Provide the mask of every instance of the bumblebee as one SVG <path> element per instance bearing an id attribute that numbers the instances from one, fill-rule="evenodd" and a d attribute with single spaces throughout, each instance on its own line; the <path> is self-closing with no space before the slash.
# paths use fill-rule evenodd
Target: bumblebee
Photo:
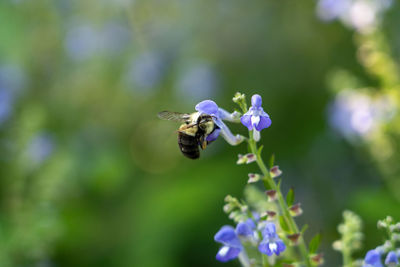
<path id="1" fill-rule="evenodd" d="M 166 111 L 158 112 L 158 116 L 160 119 L 174 121 L 183 123 L 178 130 L 178 144 L 181 151 L 183 155 L 191 159 L 197 159 L 200 155 L 200 151 L 199 147 L 204 150 L 211 141 L 207 141 L 207 136 L 213 133 L 218 127 L 214 122 L 213 117 L 209 115 L 205 114 L 201 114 L 197 112 L 190 114 Z"/>

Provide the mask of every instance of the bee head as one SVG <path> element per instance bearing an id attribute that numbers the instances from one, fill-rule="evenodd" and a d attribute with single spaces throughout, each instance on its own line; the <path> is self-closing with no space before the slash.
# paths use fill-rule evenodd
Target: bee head
<path id="1" fill-rule="evenodd" d="M 198 125 L 200 129 L 201 129 L 207 134 L 211 133 L 213 131 L 215 126 L 214 123 L 212 116 L 208 115 L 203 115 L 199 117 L 198 121 Z"/>

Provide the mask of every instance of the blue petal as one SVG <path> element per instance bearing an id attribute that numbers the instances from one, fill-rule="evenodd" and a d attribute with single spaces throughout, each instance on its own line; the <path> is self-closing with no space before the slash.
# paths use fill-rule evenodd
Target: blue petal
<path id="1" fill-rule="evenodd" d="M 240 120 L 241 120 L 241 123 L 251 131 L 253 128 L 253 126 L 251 122 L 251 115 L 250 115 L 246 113 L 246 114 L 243 115 Z"/>
<path id="2" fill-rule="evenodd" d="M 237 227 L 236 228 L 236 233 L 239 235 L 245 236 L 249 236 L 253 235 L 253 233 L 251 225 L 248 224 L 247 221 L 246 222 L 242 222 L 238 223 Z"/>
<path id="3" fill-rule="evenodd" d="M 374 267 L 383 267 L 382 262 L 381 264 L 380 254 L 377 250 L 373 249 L 373 250 L 368 251 L 365 257 L 365 263 L 373 266 Z"/>
<path id="4" fill-rule="evenodd" d="M 391 263 L 394 264 L 398 264 L 398 259 L 396 253 L 394 251 L 390 251 L 387 256 L 385 260 L 385 264 L 388 265 Z"/>
<path id="5" fill-rule="evenodd" d="M 277 236 L 276 231 L 276 227 L 274 223 L 270 222 L 269 223 L 268 222 L 262 232 L 264 238 L 265 237 L 273 237 Z"/>
<path id="6" fill-rule="evenodd" d="M 271 125 L 272 122 L 270 118 L 266 116 L 260 116 L 260 120 L 258 124 L 255 127 L 257 131 L 261 131 L 262 129 L 267 128 Z"/>
<path id="7" fill-rule="evenodd" d="M 236 248 L 227 246 L 223 246 L 218 252 L 216 256 L 217 261 L 226 262 L 230 260 L 234 259 L 238 256 L 241 251 L 241 248 Z"/>
<path id="8" fill-rule="evenodd" d="M 215 234 L 214 239 L 217 242 L 224 244 L 224 245 L 237 248 L 241 248 L 242 246 L 239 239 L 236 234 L 235 231 L 235 229 L 231 226 L 225 225 L 227 226 L 224 226 Z"/>
<path id="9" fill-rule="evenodd" d="M 269 246 L 269 242 L 264 240 L 265 241 L 263 241 L 259 244 L 258 249 L 260 252 L 269 256 L 272 256 L 273 252 L 271 251 Z"/>
<path id="10" fill-rule="evenodd" d="M 206 114 L 211 115 L 218 117 L 218 107 L 216 103 L 214 101 L 210 100 L 204 100 L 196 105 L 195 108 L 198 112 Z"/>
<path id="11" fill-rule="evenodd" d="M 252 96 L 251 102 L 253 107 L 261 107 L 262 103 L 262 99 L 260 95 L 256 94 Z"/>
<path id="12" fill-rule="evenodd" d="M 216 128 L 213 132 L 206 137 L 206 141 L 210 141 L 209 142 L 216 140 L 219 135 L 219 134 L 221 130 L 218 128 Z"/>
<path id="13" fill-rule="evenodd" d="M 250 229 L 255 229 L 256 227 L 256 226 L 255 222 L 251 219 L 247 219 L 246 221 L 246 225 L 247 224 L 252 228 Z M 257 213 L 253 213 L 253 216 L 257 222 L 259 219 L 259 215 Z"/>
<path id="14" fill-rule="evenodd" d="M 276 241 L 276 243 L 278 247 L 276 254 L 277 255 L 279 256 L 280 254 L 281 253 L 285 251 L 286 247 L 283 241 L 279 239 L 279 240 Z"/>

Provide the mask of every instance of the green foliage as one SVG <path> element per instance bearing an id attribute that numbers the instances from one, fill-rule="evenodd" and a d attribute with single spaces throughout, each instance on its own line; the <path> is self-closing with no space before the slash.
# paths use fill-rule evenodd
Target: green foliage
<path id="1" fill-rule="evenodd" d="M 286 202 L 288 206 L 289 207 L 293 205 L 294 203 L 295 196 L 294 189 L 292 188 L 290 188 L 286 196 Z"/>
<path id="2" fill-rule="evenodd" d="M 309 253 L 311 254 L 315 254 L 317 251 L 319 247 L 321 240 L 321 234 L 319 233 L 315 235 L 311 240 L 309 244 Z"/>

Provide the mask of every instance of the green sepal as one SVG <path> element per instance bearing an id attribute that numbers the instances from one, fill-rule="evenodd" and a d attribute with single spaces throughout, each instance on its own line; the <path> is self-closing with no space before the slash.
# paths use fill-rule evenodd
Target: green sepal
<path id="1" fill-rule="evenodd" d="M 317 251 L 321 241 L 321 234 L 319 233 L 315 235 L 312 239 L 309 244 L 309 253 L 311 254 L 315 254 Z"/>
<path id="2" fill-rule="evenodd" d="M 290 188 L 287 194 L 286 199 L 286 200 L 288 207 L 291 207 L 293 205 L 295 196 L 294 193 L 294 192 L 293 188 Z"/>
<path id="3" fill-rule="evenodd" d="M 263 145 L 262 145 L 258 148 L 257 155 L 258 157 L 261 156 L 262 148 L 263 150 Z"/>

